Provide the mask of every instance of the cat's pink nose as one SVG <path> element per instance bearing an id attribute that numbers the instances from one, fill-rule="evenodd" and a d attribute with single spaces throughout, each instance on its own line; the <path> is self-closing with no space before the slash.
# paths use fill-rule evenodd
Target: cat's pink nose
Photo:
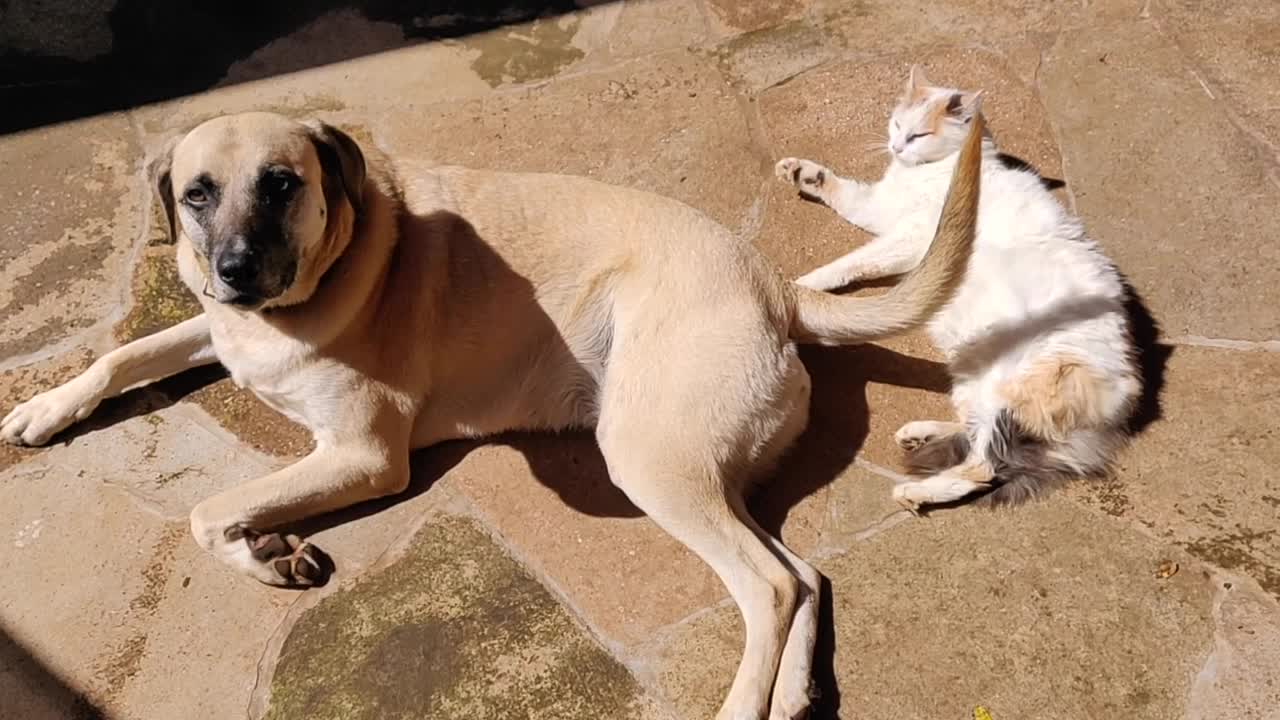
<path id="1" fill-rule="evenodd" d="M 905 147 L 905 143 L 901 141 L 894 141 L 891 145 L 892 151 L 896 154 L 900 154 L 904 151 Z"/>

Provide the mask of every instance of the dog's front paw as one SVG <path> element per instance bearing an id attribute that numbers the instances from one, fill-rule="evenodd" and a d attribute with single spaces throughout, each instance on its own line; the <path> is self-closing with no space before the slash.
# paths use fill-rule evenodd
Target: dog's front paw
<path id="1" fill-rule="evenodd" d="M 91 383 L 82 376 L 66 384 L 40 394 L 14 408 L 0 423 L 0 439 L 15 445 L 39 446 L 47 443 L 50 438 L 73 423 L 87 418 L 102 400 L 100 392 L 90 387 Z"/>
<path id="2" fill-rule="evenodd" d="M 803 196 L 811 199 L 825 202 L 830 172 L 823 166 L 808 160 L 790 157 L 781 160 L 775 166 L 775 174 L 781 180 L 795 186 Z"/>
<path id="3" fill-rule="evenodd" d="M 325 585 L 332 573 L 333 567 L 332 560 L 320 549 L 294 535 L 271 532 L 262 532 L 237 524 L 228 529 L 224 534 L 228 547 L 227 558 L 264 583 L 277 586 L 298 588 Z"/>

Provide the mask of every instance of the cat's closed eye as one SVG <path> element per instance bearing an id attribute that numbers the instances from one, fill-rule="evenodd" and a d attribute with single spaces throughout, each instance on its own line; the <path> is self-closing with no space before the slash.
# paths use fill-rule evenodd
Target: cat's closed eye
<path id="1" fill-rule="evenodd" d="M 923 133 L 917 133 L 909 135 L 906 139 L 906 142 L 909 143 L 919 138 L 927 136 L 933 134 L 930 132 Z"/>

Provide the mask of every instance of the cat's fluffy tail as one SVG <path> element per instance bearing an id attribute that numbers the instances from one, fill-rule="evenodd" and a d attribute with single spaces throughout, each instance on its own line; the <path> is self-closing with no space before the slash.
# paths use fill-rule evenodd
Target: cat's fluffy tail
<path id="1" fill-rule="evenodd" d="M 1009 410 L 1002 410 L 996 416 L 991 441 L 985 449 L 985 453 L 994 473 L 991 491 L 974 500 L 976 505 L 993 507 L 1018 504 L 1041 497 L 1082 474 L 1082 468 L 1062 460 L 1061 453 L 1067 448 L 1061 447 L 1055 448 L 1049 443 L 1034 437 L 1022 428 Z"/>
<path id="2" fill-rule="evenodd" d="M 992 507 L 1015 505 L 1038 498 L 1083 474 L 1088 474 L 1089 470 L 1062 453 L 1068 449 L 1035 437 L 1019 426 L 1012 413 L 1006 409 L 996 414 L 989 442 L 979 450 L 995 474 L 990 481 L 990 489 L 973 498 L 973 505 Z M 934 475 L 961 464 L 971 453 L 971 440 L 967 433 L 960 432 L 934 438 L 906 452 L 905 463 L 910 474 L 918 476 Z"/>
<path id="3" fill-rule="evenodd" d="M 875 297 L 845 297 L 796 286 L 796 302 L 790 336 L 798 342 L 831 345 L 857 344 L 906 332 L 926 322 L 946 304 L 963 281 L 974 241 L 979 198 L 982 145 L 985 122 L 979 112 L 974 114 L 965 144 L 959 154 L 935 236 L 923 261 L 889 292 Z"/>

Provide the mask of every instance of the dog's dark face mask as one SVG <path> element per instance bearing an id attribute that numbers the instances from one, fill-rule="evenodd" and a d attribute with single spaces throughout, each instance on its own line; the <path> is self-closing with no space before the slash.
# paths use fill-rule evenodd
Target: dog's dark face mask
<path id="1" fill-rule="evenodd" d="M 324 124 L 305 125 L 275 115 L 253 114 L 219 118 L 202 124 L 178 142 L 154 164 L 153 173 L 158 195 L 164 204 L 171 231 L 187 238 L 201 268 L 203 287 L 192 289 L 218 302 L 248 310 L 306 300 L 289 291 L 297 287 L 314 288 L 317 278 L 299 283 L 317 272 L 316 264 L 331 246 L 334 215 L 359 210 L 365 176 L 364 160 L 353 140 Z"/>

